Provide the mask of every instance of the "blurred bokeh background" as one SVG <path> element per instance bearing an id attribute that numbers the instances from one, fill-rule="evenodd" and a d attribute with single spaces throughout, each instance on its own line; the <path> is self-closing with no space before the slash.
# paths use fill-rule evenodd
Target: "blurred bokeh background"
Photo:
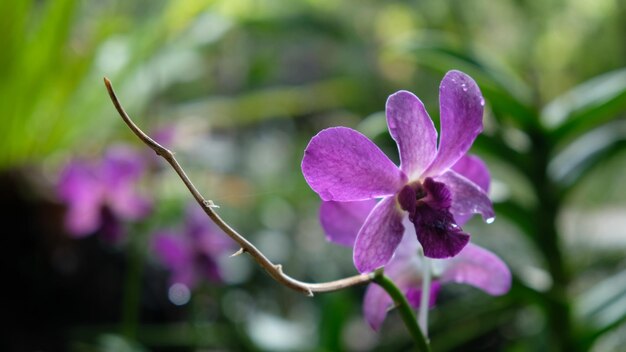
<path id="1" fill-rule="evenodd" d="M 219 213 L 293 277 L 309 281 L 331 280 L 354 274 L 351 250 L 327 243 L 318 221 L 319 199 L 302 178 L 300 163 L 306 142 L 323 127 L 342 125 L 361 130 L 397 161 L 396 147 L 386 131 L 383 109 L 387 95 L 404 88 L 421 97 L 433 119 L 438 117 L 438 83 L 448 69 L 459 69 L 473 76 L 486 98 L 485 130 L 471 150 L 486 161 L 493 175 L 492 194 L 498 219 L 490 226 L 475 218 L 467 225 L 474 241 L 503 257 L 515 275 L 511 293 L 495 298 L 467 286 L 446 285 L 431 316 L 432 344 L 434 351 L 623 350 L 626 338 L 626 119 L 626 3 L 619 0 L 418 0 L 414 1 L 328 0 L 142 0 L 132 1 L 0 1 L 0 217 L 2 221 L 1 351 L 181 351 L 204 350 L 322 351 L 408 350 L 412 343 L 397 315 L 392 312 L 379 333 L 371 331 L 361 316 L 362 287 L 309 298 L 278 285 L 246 256 L 227 258 L 235 249 L 220 245 L 224 253 L 197 252 L 201 245 L 189 240 L 160 253 L 154 239 L 164 232 L 190 234 L 189 206 L 193 200 L 174 173 L 131 135 L 114 110 L 101 79 L 110 77 L 124 106 L 140 125 L 172 148 L 202 193 L 220 206 Z M 173 251 L 181 249 L 219 269 L 219 277 L 186 281 L 186 285 L 174 285 L 172 275 L 182 267 Z M 113 151 L 142 160 L 129 166 L 123 186 L 105 171 Z M 114 199 L 138 196 L 152 205 L 143 212 L 116 208 Z M 77 230 L 67 223 L 74 212 L 101 220 Z M 73 165 L 80 165 L 76 181 L 64 192 L 62 182 Z M 102 206 L 96 213 L 82 214 L 85 204 Z M 209 238 L 223 235 L 208 228 Z"/>

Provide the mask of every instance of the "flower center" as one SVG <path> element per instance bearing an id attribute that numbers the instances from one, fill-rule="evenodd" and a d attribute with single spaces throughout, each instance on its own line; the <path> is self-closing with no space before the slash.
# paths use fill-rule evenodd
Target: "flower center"
<path id="1" fill-rule="evenodd" d="M 450 211 L 452 200 L 451 193 L 444 183 L 438 182 L 429 177 L 422 182 L 418 182 L 407 185 L 398 193 L 397 199 L 402 209 L 409 213 L 409 219 L 414 225 L 418 239 L 422 245 L 425 256 L 433 258 L 445 258 L 454 256 L 466 245 L 470 238 L 456 223 L 453 215 Z"/>
<path id="2" fill-rule="evenodd" d="M 435 210 L 448 210 L 451 205 L 451 195 L 445 184 L 435 181 L 431 178 L 426 178 L 423 183 L 418 181 L 407 185 L 398 193 L 397 199 L 402 209 L 409 212 L 410 218 L 412 219 L 417 211 L 424 207 L 429 207 Z M 444 226 L 441 224 L 433 224 L 433 226 Z"/>

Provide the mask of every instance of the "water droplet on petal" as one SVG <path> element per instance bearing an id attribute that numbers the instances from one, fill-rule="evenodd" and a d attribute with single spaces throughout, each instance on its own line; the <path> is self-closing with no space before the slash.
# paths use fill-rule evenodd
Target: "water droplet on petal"
<path id="1" fill-rule="evenodd" d="M 483 106 L 485 105 L 485 101 L 483 97 L 481 97 L 480 100 L 480 105 Z"/>
<path id="2" fill-rule="evenodd" d="M 491 217 L 487 219 L 484 221 L 488 224 L 490 224 L 494 222 L 495 221 L 495 217 Z"/>

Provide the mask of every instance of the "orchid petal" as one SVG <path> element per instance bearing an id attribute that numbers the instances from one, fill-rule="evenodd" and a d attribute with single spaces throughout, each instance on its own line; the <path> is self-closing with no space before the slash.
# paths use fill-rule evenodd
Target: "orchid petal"
<path id="1" fill-rule="evenodd" d="M 185 210 L 185 225 L 186 233 L 190 235 L 193 239 L 197 234 L 199 234 L 207 232 L 211 232 L 217 229 L 214 224 L 201 207 L 194 203 L 187 206 Z"/>
<path id="2" fill-rule="evenodd" d="M 169 281 L 170 285 L 178 284 L 182 284 L 188 288 L 192 289 L 198 284 L 199 280 L 199 275 L 193 267 L 190 266 L 185 269 L 172 271 Z"/>
<path id="3" fill-rule="evenodd" d="M 361 227 L 369 214 L 376 205 L 376 200 L 372 199 L 370 200 L 347 202 L 333 202 L 335 201 L 322 202 L 320 209 L 320 221 L 328 240 L 339 245 L 349 246 L 353 246 L 356 238 Z"/>
<path id="4" fill-rule="evenodd" d="M 306 180 L 312 189 L 319 194 L 323 200 L 346 201 L 364 200 L 393 194 L 403 186 L 406 181 L 406 177 L 376 145 L 359 132 L 345 127 L 338 127 L 325 129 L 312 138 L 306 149 L 302 163 L 302 171 Z"/>
<path id="5" fill-rule="evenodd" d="M 476 156 L 467 154 L 458 161 L 452 168 L 452 170 L 463 176 L 477 185 L 486 193 L 488 193 L 491 179 L 490 174 L 484 162 Z M 454 214 L 455 220 L 459 226 L 463 225 L 475 214 L 463 214 L 465 215 Z"/>
<path id="6" fill-rule="evenodd" d="M 157 256 L 166 268 L 167 267 L 170 271 L 179 270 L 187 265 L 193 258 L 192 250 L 189 246 L 188 242 L 178 235 L 173 232 L 167 231 L 162 231 L 155 234 L 152 240 L 152 246 Z"/>
<path id="7" fill-rule="evenodd" d="M 124 187 L 119 187 L 116 192 L 112 192 L 107 195 L 108 204 L 117 216 L 123 219 L 130 220 L 137 220 L 146 217 L 152 210 L 152 203 L 149 199 L 138 194 L 133 186 L 129 185 Z"/>
<path id="8" fill-rule="evenodd" d="M 121 146 L 116 146 L 108 149 L 104 157 L 102 167 L 102 177 L 103 181 L 109 187 L 109 191 L 114 191 L 119 187 L 129 184 L 133 184 L 142 176 L 145 169 L 145 163 L 143 155 L 127 147 Z"/>
<path id="9" fill-rule="evenodd" d="M 486 193 L 489 191 L 491 178 L 489 171 L 486 165 L 478 156 L 466 154 L 453 165 L 452 170 L 470 180 L 482 189 Z"/>
<path id="10" fill-rule="evenodd" d="M 471 181 L 457 173 L 451 170 L 436 178 L 437 181 L 445 183 L 452 195 L 452 204 L 450 210 L 455 216 L 461 217 L 473 214 L 481 214 L 484 220 L 488 222 L 492 222 L 495 216 L 492 204 L 488 196 L 481 188 Z"/>
<path id="11" fill-rule="evenodd" d="M 386 317 L 388 310 L 392 307 L 393 301 L 386 292 L 379 286 L 371 283 L 367 288 L 363 302 L 363 313 L 367 322 L 373 330 L 378 331 Z"/>
<path id="12" fill-rule="evenodd" d="M 396 250 L 392 259 L 385 268 L 385 273 L 389 273 L 390 270 L 396 270 L 394 269 L 397 265 L 396 262 L 404 262 L 415 259 L 416 264 L 415 265 L 416 268 L 420 266 L 419 258 L 421 250 L 421 246 L 418 241 L 413 223 L 408 218 L 404 218 L 403 225 L 405 227 L 405 231 L 401 241 Z"/>
<path id="13" fill-rule="evenodd" d="M 65 218 L 65 227 L 69 234 L 75 237 L 83 237 L 93 233 L 99 228 L 102 222 L 101 211 L 99 204 L 91 201 L 86 201 L 82 206 L 76 205 L 69 205 L 68 212 Z"/>
<path id="14" fill-rule="evenodd" d="M 69 164 L 63 171 L 57 189 L 60 199 L 64 201 L 68 207 L 68 212 L 65 218 L 65 226 L 68 232 L 77 237 L 81 237 L 94 232 L 100 227 L 102 219 L 101 216 L 101 208 L 103 200 L 103 190 L 94 169 L 89 165 L 80 161 L 76 161 Z"/>
<path id="15" fill-rule="evenodd" d="M 145 167 L 144 157 L 140 154 L 131 149 L 120 146 L 109 148 L 104 158 L 102 166 L 102 181 L 107 190 L 107 198 L 108 204 L 117 216 L 129 220 L 136 220 L 146 216 L 152 211 L 152 204 L 147 198 L 140 196 L 136 190 L 136 184 L 143 174 Z"/>
<path id="16" fill-rule="evenodd" d="M 453 70 L 447 73 L 440 84 L 440 116 L 441 126 L 439 148 L 435 159 L 425 172 L 425 176 L 435 176 L 444 172 L 457 162 L 469 150 L 477 135 L 484 129 L 482 124 L 484 100 L 478 87 L 472 78 L 461 72 Z"/>
<path id="17" fill-rule="evenodd" d="M 393 258 L 385 267 L 385 274 L 403 291 L 409 302 L 414 308 L 418 308 L 420 304 L 423 270 L 423 259 L 421 255 L 418 251 L 420 247 L 415 234 L 410 234 L 408 228 Z M 435 280 L 431 284 L 431 288 L 430 305 L 434 305 L 435 299 L 439 289 L 439 285 Z"/>
<path id="18" fill-rule="evenodd" d="M 125 229 L 122 223 L 113 213 L 109 208 L 105 207 L 106 208 L 102 208 L 101 214 L 101 224 L 99 232 L 104 240 L 108 241 L 110 243 L 118 243 L 126 234 Z"/>
<path id="19" fill-rule="evenodd" d="M 385 273 L 405 295 L 409 303 L 413 308 L 418 309 L 421 302 L 421 286 L 422 280 L 421 261 L 416 251 L 413 255 L 401 257 L 397 255 L 389 262 L 385 268 Z M 367 290 L 363 303 L 363 309 L 364 315 L 369 324 L 375 331 L 379 330 L 388 312 L 393 306 L 392 300 L 384 290 L 377 285 L 370 284 Z M 429 307 L 434 307 L 440 287 L 440 283 L 436 280 L 431 283 L 429 302 Z M 401 244 L 406 244 L 411 247 L 417 247 L 417 241 L 403 239 Z"/>
<path id="20" fill-rule="evenodd" d="M 195 248 L 198 252 L 210 257 L 218 257 L 228 252 L 233 251 L 236 246 L 234 241 L 225 234 L 222 231 L 218 226 L 214 224 L 201 207 L 194 203 L 188 206 L 186 210 L 185 223 L 185 233 L 189 241 L 193 242 Z"/>
<path id="21" fill-rule="evenodd" d="M 182 237 L 171 231 L 160 231 L 154 235 L 152 242 L 152 246 L 156 255 L 164 267 L 170 271 L 170 276 L 169 280 L 170 284 L 180 283 L 185 285 L 190 289 L 194 287 L 198 280 L 196 270 L 194 267 L 194 253 L 188 242 Z"/>
<path id="22" fill-rule="evenodd" d="M 411 287 L 405 291 L 405 295 L 410 305 L 415 309 L 419 309 L 421 304 L 421 297 L 422 291 L 421 287 L 419 288 L 415 287 Z M 439 292 L 441 288 L 441 284 L 437 281 L 432 281 L 430 287 L 429 308 L 433 308 L 435 306 L 437 297 Z"/>
<path id="23" fill-rule="evenodd" d="M 470 242 L 459 255 L 450 260 L 441 278 L 441 282 L 451 282 L 467 284 L 474 286 L 482 290 L 491 295 L 501 295 L 509 291 L 512 279 L 510 271 L 504 262 L 495 254 Z"/>
<path id="24" fill-rule="evenodd" d="M 391 135 L 398 145 L 401 163 L 400 168 L 410 179 L 417 179 L 435 157 L 437 150 L 437 131 L 422 102 L 413 94 L 407 91 L 399 91 L 388 98 L 386 105 L 387 124 Z"/>
<path id="25" fill-rule="evenodd" d="M 391 258 L 402 238 L 404 231 L 404 227 L 402 223 L 404 212 L 397 207 L 395 197 L 387 197 L 378 203 L 369 215 L 360 230 L 356 239 L 354 249 L 354 262 L 356 267 L 359 272 L 370 272 L 377 268 L 386 264 Z"/>
<path id="26" fill-rule="evenodd" d="M 222 274 L 215 257 L 208 255 L 200 255 L 195 258 L 195 269 L 198 275 L 207 279 L 212 282 L 222 282 Z"/>

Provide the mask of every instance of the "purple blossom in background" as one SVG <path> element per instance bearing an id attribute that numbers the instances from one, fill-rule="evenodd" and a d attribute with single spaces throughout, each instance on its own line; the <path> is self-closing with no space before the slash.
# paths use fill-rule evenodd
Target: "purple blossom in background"
<path id="1" fill-rule="evenodd" d="M 192 290 L 201 280 L 205 279 L 211 282 L 222 282 L 222 275 L 218 261 L 219 257 L 233 251 L 235 247 L 233 241 L 229 238 L 211 221 L 200 207 L 192 204 L 187 210 L 184 226 L 181 230 L 163 230 L 154 234 L 152 245 L 155 253 L 165 267 L 171 272 L 170 285 L 182 284 Z"/>
<path id="2" fill-rule="evenodd" d="M 107 150 L 103 158 L 99 163 L 82 160 L 73 160 L 63 169 L 57 187 L 57 191 L 60 198 L 67 206 L 67 212 L 65 218 L 65 226 L 68 233 L 77 238 L 87 236 L 99 230 L 107 240 L 116 241 L 122 237 L 123 233 L 122 221 L 135 221 L 143 218 L 151 212 L 152 205 L 149 199 L 139 194 L 137 190 L 138 181 L 143 177 L 146 168 L 144 155 L 124 146 L 116 146 Z"/>
<path id="3" fill-rule="evenodd" d="M 440 84 L 440 105 L 441 137 L 437 146 L 437 130 L 420 100 L 410 92 L 401 91 L 389 96 L 386 107 L 387 121 L 390 133 L 398 145 L 401 164 L 399 168 L 373 143 L 359 132 L 345 127 L 328 128 L 313 137 L 306 149 L 302 163 L 304 177 L 313 190 L 325 201 L 349 202 L 382 198 L 369 214 L 360 229 L 354 245 L 354 262 L 359 272 L 368 272 L 388 263 L 406 231 L 403 221 L 407 214 L 425 255 L 432 258 L 446 258 L 456 256 L 469 242 L 469 236 L 455 223 L 455 218 L 464 218 L 479 212 L 489 222 L 494 216 L 492 205 L 485 191 L 478 185 L 462 175 L 453 167 L 466 153 L 481 130 L 484 100 L 476 83 L 468 76 L 458 71 L 449 71 Z"/>

